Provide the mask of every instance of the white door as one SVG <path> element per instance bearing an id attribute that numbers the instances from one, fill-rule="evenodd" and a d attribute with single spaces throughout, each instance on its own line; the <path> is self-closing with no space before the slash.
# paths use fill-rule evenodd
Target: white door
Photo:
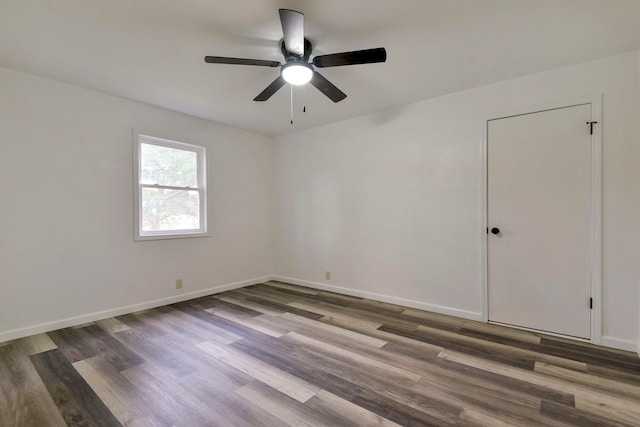
<path id="1" fill-rule="evenodd" d="M 590 294 L 592 153 L 589 123 L 592 117 L 591 103 L 487 121 L 487 208 L 488 230 L 487 245 L 488 305 L 489 321 L 588 339 L 591 335 Z"/>

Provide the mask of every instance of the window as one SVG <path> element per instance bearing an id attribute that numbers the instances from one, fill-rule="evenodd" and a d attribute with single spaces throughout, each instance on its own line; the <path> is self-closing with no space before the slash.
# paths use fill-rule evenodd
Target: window
<path id="1" fill-rule="evenodd" d="M 203 147 L 167 140 L 136 133 L 136 140 L 134 144 L 135 186 L 135 240 L 142 240 L 207 236 L 206 211 L 206 151 Z"/>

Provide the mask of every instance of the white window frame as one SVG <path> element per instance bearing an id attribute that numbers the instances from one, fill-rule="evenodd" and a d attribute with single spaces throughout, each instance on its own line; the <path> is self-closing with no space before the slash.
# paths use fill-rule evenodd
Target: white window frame
<path id="1" fill-rule="evenodd" d="M 209 237 L 207 226 L 206 155 L 206 147 L 194 145 L 167 139 L 151 136 L 146 133 L 141 133 L 134 130 L 133 134 L 134 182 L 134 240 L 139 241 L 182 238 Z M 200 227 L 196 230 L 192 229 L 182 230 L 143 231 L 142 224 L 142 188 L 155 188 L 181 190 L 198 191 L 200 200 L 199 207 Z M 196 187 L 178 187 L 155 184 L 141 184 L 141 147 L 143 143 L 195 152 L 197 161 L 197 172 Z"/>

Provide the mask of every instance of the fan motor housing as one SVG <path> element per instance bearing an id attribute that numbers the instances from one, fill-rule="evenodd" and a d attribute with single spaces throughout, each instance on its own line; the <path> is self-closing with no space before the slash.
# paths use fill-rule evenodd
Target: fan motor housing
<path id="1" fill-rule="evenodd" d="M 312 51 L 312 43 L 306 38 L 304 38 L 304 55 L 301 57 L 297 55 L 291 53 L 287 51 L 285 45 L 283 38 L 280 43 L 281 51 L 287 63 L 288 62 L 308 62 L 310 56 Z"/>

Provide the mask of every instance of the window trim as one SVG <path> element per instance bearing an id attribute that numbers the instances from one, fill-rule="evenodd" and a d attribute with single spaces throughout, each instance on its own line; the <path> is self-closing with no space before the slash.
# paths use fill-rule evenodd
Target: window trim
<path id="1" fill-rule="evenodd" d="M 207 201 L 206 147 L 153 136 L 147 133 L 133 130 L 133 153 L 134 219 L 134 241 L 140 241 L 206 237 L 211 236 L 208 232 Z M 200 225 L 199 230 L 180 230 L 142 231 L 142 211 L 141 207 L 142 193 L 143 188 L 164 188 L 194 191 L 198 191 L 200 199 L 199 207 Z M 140 173 L 141 147 L 143 143 L 195 152 L 196 154 L 197 170 L 196 187 L 178 187 L 153 184 L 141 184 L 140 179 Z"/>

